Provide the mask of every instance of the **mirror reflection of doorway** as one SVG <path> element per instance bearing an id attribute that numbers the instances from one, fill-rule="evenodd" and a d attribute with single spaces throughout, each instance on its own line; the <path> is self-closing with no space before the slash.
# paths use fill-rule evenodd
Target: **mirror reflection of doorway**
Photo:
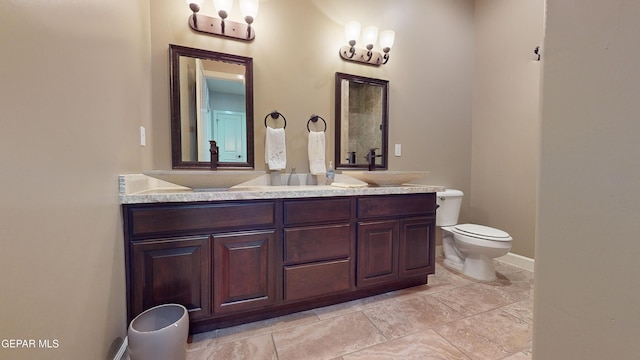
<path id="1" fill-rule="evenodd" d="M 213 124 L 212 128 L 213 132 L 209 137 L 215 140 L 219 149 L 219 161 L 224 162 L 246 162 L 246 137 L 243 135 L 246 134 L 246 127 L 245 114 L 238 112 L 214 110 L 212 120 Z"/>
<path id="2" fill-rule="evenodd" d="M 204 70 L 199 73 L 201 81 L 195 81 L 199 83 L 200 107 L 199 118 L 197 128 L 197 135 L 199 147 L 198 152 L 198 161 L 209 162 L 210 158 L 209 140 L 215 140 L 219 150 L 219 163 L 240 163 L 247 162 L 247 139 L 246 132 L 245 91 L 244 77 L 225 73 Z"/>

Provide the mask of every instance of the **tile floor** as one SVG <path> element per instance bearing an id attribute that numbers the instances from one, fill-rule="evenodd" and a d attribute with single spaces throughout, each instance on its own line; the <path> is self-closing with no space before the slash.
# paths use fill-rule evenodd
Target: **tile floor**
<path id="1" fill-rule="evenodd" d="M 439 260 L 435 274 L 429 277 L 429 284 L 281 317 L 195 335 L 189 339 L 187 360 L 213 359 L 236 360 L 324 360 L 435 359 L 454 360 L 520 360 L 531 359 L 533 308 L 533 273 L 496 261 L 498 280 L 490 282 L 479 282 L 448 270 Z"/>

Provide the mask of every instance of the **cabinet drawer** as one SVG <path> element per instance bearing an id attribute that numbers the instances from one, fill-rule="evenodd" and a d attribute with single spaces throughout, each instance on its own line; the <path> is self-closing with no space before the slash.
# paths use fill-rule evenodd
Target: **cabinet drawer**
<path id="1" fill-rule="evenodd" d="M 245 228 L 252 229 L 274 225 L 275 219 L 274 202 L 245 202 L 220 204 L 184 205 L 151 206 L 147 207 L 143 206 L 130 208 L 128 217 L 131 236 L 135 239 L 175 235 L 198 234 Z"/>
<path id="2" fill-rule="evenodd" d="M 284 231 L 284 263 L 287 264 L 327 260 L 349 257 L 351 253 L 351 246 L 352 230 L 351 225 L 320 226 L 286 229 Z"/>
<path id="3" fill-rule="evenodd" d="M 319 222 L 349 222 L 351 214 L 351 200 L 348 198 L 343 198 L 339 199 L 320 199 L 295 201 L 284 201 L 284 224 L 289 225 Z"/>
<path id="4" fill-rule="evenodd" d="M 399 195 L 361 197 L 358 199 L 357 216 L 361 219 L 365 218 L 384 217 L 390 216 L 399 217 L 411 215 L 420 215 L 429 214 L 435 211 L 436 206 L 435 193 L 421 194 Z"/>
<path id="5" fill-rule="evenodd" d="M 349 259 L 335 261 L 294 266 L 288 266 L 284 268 L 284 297 L 285 301 L 297 300 L 307 298 L 349 290 L 351 286 L 351 260 Z"/>

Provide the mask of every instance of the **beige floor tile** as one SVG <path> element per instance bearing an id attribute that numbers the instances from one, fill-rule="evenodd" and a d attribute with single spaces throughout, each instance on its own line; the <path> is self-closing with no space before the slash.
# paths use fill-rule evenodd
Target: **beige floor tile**
<path id="1" fill-rule="evenodd" d="M 393 299 L 388 293 L 378 295 L 333 305 L 312 310 L 320 319 L 327 319 L 333 317 L 339 316 L 354 312 L 361 311 L 361 310 L 382 304 L 385 301 Z"/>
<path id="2" fill-rule="evenodd" d="M 469 316 L 497 308 L 512 303 L 518 299 L 497 287 L 487 284 L 478 283 L 438 293 L 431 295 L 451 307 L 465 316 Z M 520 298 L 524 298 L 523 294 Z"/>
<path id="3" fill-rule="evenodd" d="M 533 324 L 533 298 L 527 298 L 523 300 L 503 307 L 501 309 L 506 312 L 525 321 L 530 324 Z"/>
<path id="4" fill-rule="evenodd" d="M 437 265 L 435 274 L 429 275 L 427 284 L 399 290 L 389 293 L 389 295 L 395 299 L 403 299 L 418 296 L 422 296 L 428 294 L 432 294 L 472 284 L 474 282 L 452 271 Z"/>
<path id="5" fill-rule="evenodd" d="M 194 352 L 189 353 L 187 360 L 217 360 L 221 359 L 228 360 L 277 360 L 278 358 L 276 354 L 271 334 L 265 334 L 259 336 L 238 341 L 214 345 Z"/>
<path id="6" fill-rule="evenodd" d="M 273 337 L 279 360 L 329 360 L 377 344 L 386 340 L 380 333 L 362 313 L 357 312 L 320 321 L 316 323 L 298 326 L 273 333 Z"/>
<path id="7" fill-rule="evenodd" d="M 508 356 L 500 360 L 532 360 L 532 354 L 531 350 L 524 350 L 526 351 L 519 352 L 510 356 Z"/>
<path id="8" fill-rule="evenodd" d="M 306 311 L 250 323 L 222 329 L 218 330 L 215 342 L 216 344 L 221 343 L 231 342 L 264 334 L 269 333 L 288 328 L 316 322 L 319 320 L 313 311 Z"/>
<path id="9" fill-rule="evenodd" d="M 532 325 L 525 322 L 501 310 L 497 309 L 439 326 L 433 329 L 472 359 L 477 360 L 495 360 L 531 348 L 532 334 Z"/>
<path id="10" fill-rule="evenodd" d="M 418 333 L 376 345 L 367 349 L 343 356 L 343 360 L 391 360 L 395 359 L 410 360 L 469 360 L 469 358 L 462 353 L 443 338 L 432 330 L 427 330 Z"/>
<path id="11" fill-rule="evenodd" d="M 414 297 L 392 302 L 387 302 L 380 306 L 362 311 L 375 325 L 384 335 L 388 339 L 393 339 L 427 329 L 433 326 L 462 318 L 461 314 L 429 295 L 418 297 Z"/>
<path id="12" fill-rule="evenodd" d="M 254 359 L 301 360 L 344 360 L 415 359 L 532 360 L 531 345 L 533 313 L 533 273 L 496 261 L 498 279 L 490 282 L 479 282 L 442 266 L 442 259 L 438 259 L 435 274 L 429 276 L 429 284 L 392 292 L 349 302 L 192 336 L 187 346 L 187 360 L 217 359 L 234 360 Z"/>
<path id="13" fill-rule="evenodd" d="M 213 331 L 196 334 L 191 335 L 188 337 L 187 348 L 187 352 L 198 350 L 202 348 L 210 346 L 215 344 L 215 340 L 217 329 Z"/>

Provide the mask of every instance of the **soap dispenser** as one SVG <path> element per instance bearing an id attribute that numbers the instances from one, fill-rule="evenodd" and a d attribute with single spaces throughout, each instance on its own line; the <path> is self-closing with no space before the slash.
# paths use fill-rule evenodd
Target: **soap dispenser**
<path id="1" fill-rule="evenodd" d="M 333 183 L 335 177 L 335 173 L 332 161 L 329 161 L 329 165 L 327 169 L 326 175 L 327 179 L 327 184 L 329 184 Z"/>

